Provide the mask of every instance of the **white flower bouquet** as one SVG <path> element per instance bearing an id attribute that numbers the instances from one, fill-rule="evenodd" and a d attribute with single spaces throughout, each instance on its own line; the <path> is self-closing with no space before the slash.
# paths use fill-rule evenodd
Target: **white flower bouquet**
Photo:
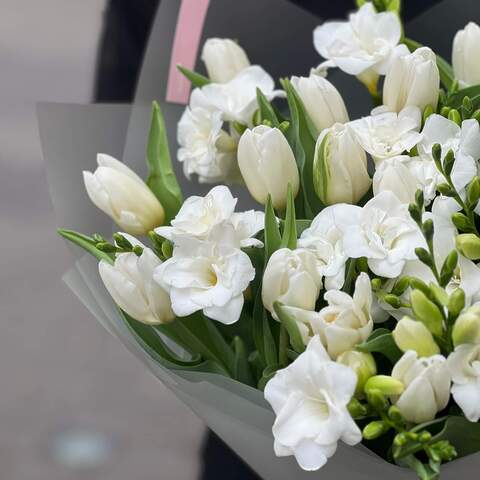
<path id="1" fill-rule="evenodd" d="M 171 162 L 163 117 L 158 104 L 153 105 L 146 157 L 149 174 L 145 182 L 134 171 L 111 156 L 99 153 L 95 172 L 84 172 L 84 183 L 91 201 L 121 228 L 111 239 L 97 233 L 91 236 L 64 229 L 59 234 L 93 255 L 77 262 L 77 272 L 67 279 L 110 329 L 265 478 L 304 478 L 304 474 L 279 460 L 270 461 L 270 449 L 279 457 L 293 456 L 303 471 L 323 470 L 326 479 L 354 474 L 370 479 L 379 469 L 394 479 L 412 478 L 406 466 L 424 480 L 439 478 L 441 465 L 480 451 L 480 177 L 480 67 L 476 64 L 480 27 L 470 22 L 453 40 L 453 68 L 429 48 L 403 36 L 398 0 L 357 1 L 359 9 L 343 22 L 326 22 L 314 31 L 314 46 L 325 60 L 306 77 L 282 78 L 280 90 L 265 69 L 251 64 L 244 50 L 232 40 L 212 38 L 205 43 L 202 54 L 208 77 L 179 66 L 195 88 L 178 126 L 178 157 L 188 178 L 194 175 L 200 182 L 216 184 L 206 195 L 184 199 Z M 331 67 L 356 76 L 369 90 L 375 107 L 369 116 L 351 121 L 339 91 L 325 77 Z M 243 184 L 264 209 L 236 212 L 236 201 L 227 185 Z M 97 272 L 116 305 L 115 310 L 104 301 Z M 447 464 L 442 471 L 457 476 L 459 472 Z M 468 467 L 467 458 L 454 463 Z"/>

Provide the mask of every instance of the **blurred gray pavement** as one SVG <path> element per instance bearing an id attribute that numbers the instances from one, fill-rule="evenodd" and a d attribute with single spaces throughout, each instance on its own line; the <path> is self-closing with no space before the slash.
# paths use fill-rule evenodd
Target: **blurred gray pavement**
<path id="1" fill-rule="evenodd" d="M 50 101 L 88 103 L 91 97 L 96 52 L 104 6 L 104 0 L 0 0 L 0 319 L 0 480 L 185 480 L 197 478 L 198 451 L 204 428 L 202 423 L 155 379 L 118 341 L 108 335 L 60 280 L 71 261 L 67 250 L 55 233 L 56 223 L 49 198 L 37 129 L 35 107 L 36 101 Z"/>

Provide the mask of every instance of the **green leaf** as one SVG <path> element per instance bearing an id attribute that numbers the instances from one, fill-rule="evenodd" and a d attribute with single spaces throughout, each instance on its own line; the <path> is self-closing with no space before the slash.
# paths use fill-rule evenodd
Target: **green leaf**
<path id="1" fill-rule="evenodd" d="M 286 93 L 291 117 L 291 124 L 287 138 L 289 141 L 294 152 L 299 170 L 302 189 L 304 210 L 307 218 L 312 218 L 321 210 L 323 206 L 315 194 L 315 190 L 313 184 L 313 165 L 315 146 L 316 140 L 318 136 L 318 132 L 310 119 L 302 102 L 291 83 L 287 78 L 280 81 Z"/>
<path id="2" fill-rule="evenodd" d="M 152 112 L 150 129 L 148 138 L 147 153 L 147 163 L 149 174 L 146 183 L 161 203 L 165 212 L 165 223 L 169 223 L 175 217 L 183 202 L 183 196 L 174 171 L 172 166 L 163 116 L 157 101 L 152 103 Z"/>
<path id="3" fill-rule="evenodd" d="M 402 458 L 401 460 L 397 462 L 399 466 L 407 467 L 414 471 L 417 475 L 420 480 L 437 480 L 440 478 L 439 475 L 430 465 L 424 464 L 419 460 L 412 454 Z"/>
<path id="4" fill-rule="evenodd" d="M 389 333 L 377 334 L 372 338 L 367 339 L 367 341 L 361 344 L 357 345 L 356 350 L 363 352 L 375 353 L 380 353 L 387 357 L 393 365 L 399 360 L 402 355 L 402 353 L 396 344 L 393 337 L 392 332 L 387 332 Z"/>
<path id="5" fill-rule="evenodd" d="M 297 235 L 300 236 L 306 229 L 310 227 L 311 223 L 311 220 L 305 219 L 297 219 L 296 221 L 296 225 Z"/>
<path id="6" fill-rule="evenodd" d="M 254 386 L 254 382 L 249 362 L 248 361 L 247 353 L 245 345 L 242 339 L 238 336 L 233 339 L 233 349 L 235 353 L 234 374 L 234 378 L 239 381 L 250 386 Z"/>
<path id="7" fill-rule="evenodd" d="M 298 328 L 297 323 L 293 316 L 288 313 L 288 311 L 283 304 L 279 302 L 275 302 L 274 305 L 275 312 L 277 315 L 280 321 L 287 331 L 290 339 L 290 344 L 295 352 L 300 354 L 305 350 L 305 346 L 302 337 Z"/>
<path id="8" fill-rule="evenodd" d="M 96 241 L 92 238 L 85 235 L 72 230 L 64 229 L 57 229 L 58 233 L 64 238 L 83 249 L 92 255 L 99 260 L 104 260 L 109 263 L 113 265 L 113 259 L 110 255 L 105 252 L 101 251 L 96 248 Z"/>
<path id="9" fill-rule="evenodd" d="M 280 247 L 283 248 L 295 249 L 297 242 L 296 220 L 294 198 L 292 188 L 290 183 L 288 184 L 287 203 L 286 212 L 282 238 Z"/>
<path id="10" fill-rule="evenodd" d="M 279 227 L 272 204 L 270 195 L 269 194 L 265 208 L 265 224 L 264 228 L 265 244 L 265 259 L 267 262 L 270 257 L 276 250 L 280 248 L 282 240 L 280 234 Z"/>
<path id="11" fill-rule="evenodd" d="M 389 0 L 391 1 L 387 2 L 386 9 L 388 11 L 393 11 L 399 13 L 400 13 L 401 9 L 401 0 Z"/>
<path id="12" fill-rule="evenodd" d="M 200 88 L 210 83 L 211 83 L 210 79 L 205 76 L 198 73 L 182 66 L 177 64 L 177 69 L 191 82 L 192 86 Z"/>
<path id="13" fill-rule="evenodd" d="M 480 450 L 480 424 L 478 423 L 469 422 L 466 418 L 458 416 L 451 416 L 446 420 L 444 428 L 438 434 L 433 437 L 430 443 L 434 443 L 441 440 L 448 440 L 455 448 L 459 457 L 479 452 Z"/>
<path id="14" fill-rule="evenodd" d="M 447 90 L 450 89 L 454 81 L 454 74 L 452 66 L 444 59 L 440 56 L 436 54 L 437 65 L 439 70 L 441 83 L 444 85 Z M 409 49 L 411 52 L 423 46 L 420 43 L 408 38 L 404 38 L 403 42 Z"/>
<path id="15" fill-rule="evenodd" d="M 474 85 L 460 90 L 448 96 L 447 103 L 448 107 L 457 109 L 461 107 L 464 97 L 470 97 L 473 105 L 473 108 L 477 108 L 480 103 L 480 85 Z"/>
<path id="16" fill-rule="evenodd" d="M 270 121 L 273 127 L 279 127 L 280 123 L 276 114 L 271 104 L 259 88 L 257 88 L 256 93 L 257 97 L 257 101 L 259 108 L 261 121 L 266 120 Z"/>
<path id="17" fill-rule="evenodd" d="M 253 319 L 253 331 L 254 343 L 264 366 L 273 365 L 277 363 L 277 348 L 270 326 L 268 316 L 264 308 L 261 293 L 261 285 L 257 293 L 254 306 Z"/>

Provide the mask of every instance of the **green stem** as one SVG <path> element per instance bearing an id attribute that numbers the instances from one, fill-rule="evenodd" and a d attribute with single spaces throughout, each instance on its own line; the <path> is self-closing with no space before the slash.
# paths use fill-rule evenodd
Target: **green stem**
<path id="1" fill-rule="evenodd" d="M 280 325 L 279 346 L 279 365 L 284 366 L 286 366 L 288 362 L 287 347 L 288 349 L 289 337 L 288 332 L 283 324 Z"/>
<path id="2" fill-rule="evenodd" d="M 352 258 L 351 257 L 348 261 L 348 265 L 346 274 L 345 281 L 343 288 L 343 291 L 349 294 L 353 293 L 352 292 L 352 286 L 354 278 L 356 271 L 356 259 Z"/>

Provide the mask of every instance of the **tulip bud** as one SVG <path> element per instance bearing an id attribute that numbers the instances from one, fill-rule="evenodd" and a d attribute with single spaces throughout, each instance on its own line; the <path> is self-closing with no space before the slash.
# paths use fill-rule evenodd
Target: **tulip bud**
<path id="1" fill-rule="evenodd" d="M 246 185 L 252 197 L 260 203 L 265 204 L 270 193 L 273 205 L 277 209 L 284 209 L 287 201 L 288 184 L 290 183 L 294 197 L 299 191 L 299 173 L 293 152 L 285 137 L 279 129 L 260 125 L 244 132 L 239 141 L 237 154 L 239 167 Z"/>
<path id="2" fill-rule="evenodd" d="M 317 195 L 325 205 L 332 205 L 338 203 L 346 203 L 355 204 L 363 197 L 370 187 L 371 180 L 368 174 L 366 153 L 358 143 L 350 127 L 338 123 L 323 131 L 317 140 L 314 159 L 314 184 Z"/>
<path id="3" fill-rule="evenodd" d="M 135 235 L 144 235 L 162 224 L 164 220 L 164 209 L 156 197 L 139 176 L 124 164 L 109 155 L 97 154 L 98 167 L 94 173 L 85 171 L 83 173 L 86 190 L 92 202 L 101 210 L 112 218 L 126 232 Z"/>
<path id="4" fill-rule="evenodd" d="M 136 320 L 146 324 L 160 324 L 172 321 L 175 317 L 172 311 L 169 295 L 153 278 L 153 272 L 162 262 L 150 249 L 140 245 L 133 239 L 137 246 L 144 247 L 140 256 L 133 252 L 122 253 L 117 256 L 113 265 L 102 260 L 99 264 L 99 272 L 105 286 L 117 305 L 129 315 Z"/>
<path id="5" fill-rule="evenodd" d="M 383 90 L 383 100 L 385 105 L 392 111 L 399 112 L 407 106 L 415 106 L 423 110 L 428 104 L 435 108 L 438 101 L 440 79 L 439 72 L 436 62 L 436 57 L 433 51 L 427 47 L 422 47 L 409 54 L 403 56 L 399 56 L 394 59 L 386 75 Z"/>
<path id="6" fill-rule="evenodd" d="M 367 394 L 371 390 L 376 390 L 380 391 L 383 395 L 390 396 L 394 396 L 399 395 L 403 392 L 404 388 L 404 384 L 400 381 L 390 376 L 384 375 L 378 375 L 372 377 L 366 382 L 364 390 Z"/>
<path id="7" fill-rule="evenodd" d="M 308 77 L 292 77 L 291 82 L 303 103 L 308 114 L 319 132 L 330 127 L 336 123 L 345 123 L 349 121 L 348 114 L 343 100 L 337 89 L 325 78 L 316 74 L 312 74 Z"/>
<path id="8" fill-rule="evenodd" d="M 262 285 L 262 298 L 265 308 L 270 311 L 275 320 L 279 320 L 274 307 L 275 302 L 280 302 L 287 307 L 296 307 L 302 310 L 311 311 L 315 308 L 315 304 L 319 294 L 321 286 L 321 278 L 316 267 L 316 260 L 315 256 L 311 251 L 304 249 L 291 250 L 286 248 L 282 248 L 274 252 L 268 261 L 264 273 Z"/>
<path id="9" fill-rule="evenodd" d="M 480 306 L 474 305 L 466 310 L 465 312 L 458 317 L 453 328 L 452 335 L 452 339 L 455 347 L 461 344 L 465 343 L 480 344 Z"/>
<path id="10" fill-rule="evenodd" d="M 477 60 L 480 54 L 480 28 L 475 22 L 469 22 L 463 30 L 459 30 L 455 36 L 453 43 L 452 56 L 452 62 L 455 78 L 465 86 L 470 85 L 475 85 L 480 83 L 480 66 Z"/>
<path id="11" fill-rule="evenodd" d="M 336 362 L 347 366 L 354 370 L 357 376 L 357 384 L 355 393 L 357 396 L 363 393 L 365 384 L 370 377 L 374 376 L 377 372 L 375 360 L 371 354 L 350 350 L 338 356 Z"/>
<path id="12" fill-rule="evenodd" d="M 466 233 L 456 236 L 456 246 L 459 251 L 467 258 L 471 260 L 476 260 L 480 259 L 480 238 L 472 233 Z"/>
<path id="13" fill-rule="evenodd" d="M 398 322 L 396 327 L 393 331 L 393 335 L 396 345 L 404 352 L 411 350 L 415 350 L 420 357 L 428 357 L 440 353 L 440 350 L 432 335 L 425 325 L 421 322 L 405 317 Z"/>
<path id="14" fill-rule="evenodd" d="M 231 80 L 241 71 L 251 65 L 244 50 L 234 41 L 230 39 L 210 38 L 205 43 L 203 48 L 201 57 L 206 67 L 210 80 L 217 83 L 225 83 Z"/>
<path id="15" fill-rule="evenodd" d="M 443 317 L 438 307 L 433 302 L 429 300 L 423 292 L 419 290 L 412 290 L 410 297 L 413 311 L 417 319 L 425 324 L 429 331 L 436 336 L 441 336 L 443 329 Z"/>

